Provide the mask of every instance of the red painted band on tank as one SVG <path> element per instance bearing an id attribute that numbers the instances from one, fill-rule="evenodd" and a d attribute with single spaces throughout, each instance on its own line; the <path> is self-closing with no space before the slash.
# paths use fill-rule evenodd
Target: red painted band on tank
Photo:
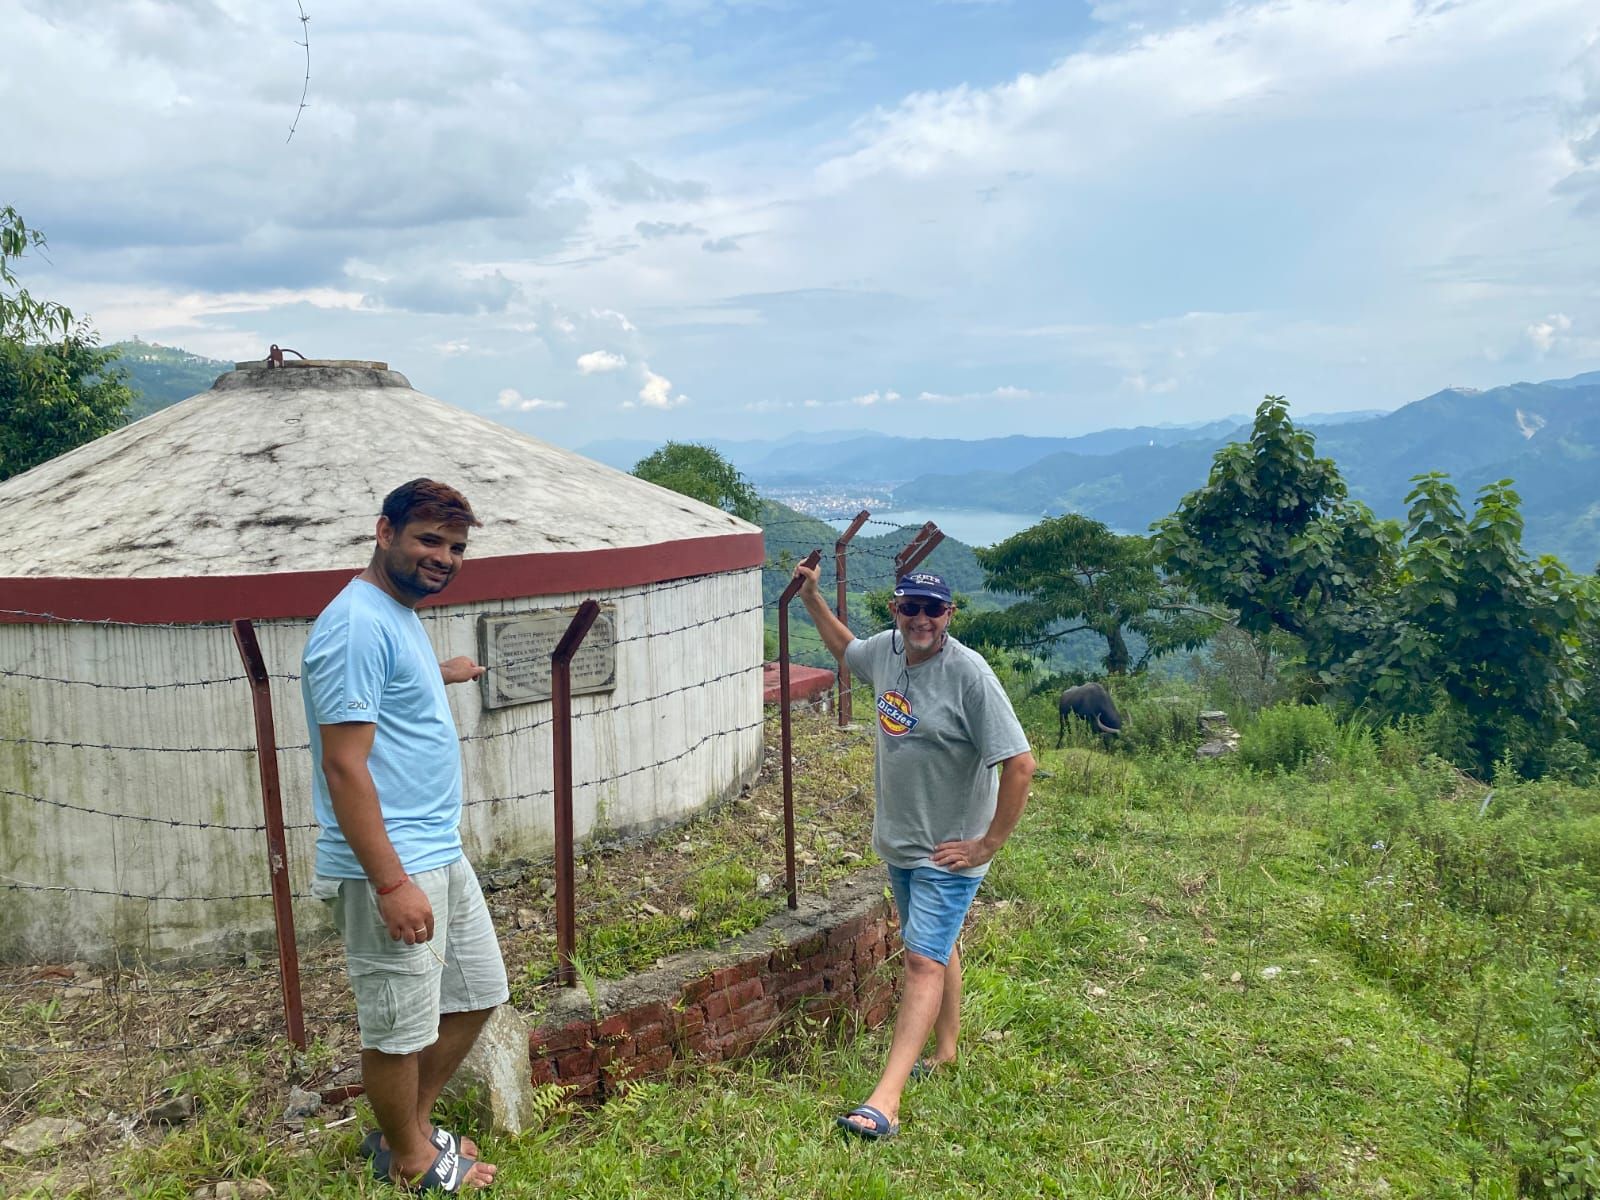
<path id="1" fill-rule="evenodd" d="M 306 617 L 313 617 L 366 565 L 363 559 L 344 569 L 250 575 L 141 578 L 0 577 L 0 608 L 49 617 L 0 612 L 0 623 L 46 623 L 51 619 L 159 624 Z M 641 546 L 472 558 L 470 554 L 458 576 L 438 599 L 425 601 L 418 608 L 621 588 L 758 567 L 765 562 L 764 539 L 758 532 L 676 540 Z"/>

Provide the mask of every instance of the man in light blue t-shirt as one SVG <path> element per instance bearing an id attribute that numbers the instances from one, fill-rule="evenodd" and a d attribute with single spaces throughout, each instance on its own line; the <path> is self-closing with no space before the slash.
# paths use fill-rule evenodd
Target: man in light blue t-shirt
<path id="1" fill-rule="evenodd" d="M 493 922 L 461 843 L 462 774 L 459 741 L 444 686 L 477 679 L 484 671 L 464 655 L 440 663 L 414 610 L 420 601 L 445 589 L 462 566 L 469 528 L 480 524 L 463 495 L 442 483 L 418 478 L 395 489 L 384 501 L 371 562 L 319 615 L 305 647 L 301 687 L 312 749 L 314 811 L 320 827 L 312 892 L 327 902 L 344 941 L 361 1036 L 363 1083 L 379 1125 L 361 1143 L 375 1175 L 422 1191 L 488 1187 L 496 1168 L 477 1160 L 477 1145 L 431 1124 L 432 1106 L 474 1042 L 492 1010 L 510 997 Z"/>
<path id="2" fill-rule="evenodd" d="M 957 941 L 967 912 L 988 866 L 1021 818 L 1035 766 L 1026 737 L 998 680 L 981 655 L 948 636 L 953 597 L 943 577 L 927 571 L 901 576 L 894 591 L 894 629 L 860 640 L 832 612 L 818 587 L 816 568 L 797 566 L 801 598 L 826 646 L 839 662 L 874 689 L 876 727 L 874 849 L 885 862 L 900 922 L 905 967 L 902 996 L 888 1058 L 877 1086 L 865 1102 L 836 1120 L 844 1132 L 875 1141 L 898 1133 L 901 1096 L 910 1078 L 952 1065 L 957 1054 L 962 975 Z M 932 1056 L 921 1057 L 930 1032 L 935 1042 Z"/>

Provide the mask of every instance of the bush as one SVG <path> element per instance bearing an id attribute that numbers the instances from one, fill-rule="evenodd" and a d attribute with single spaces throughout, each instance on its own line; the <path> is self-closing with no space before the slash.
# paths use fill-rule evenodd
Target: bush
<path id="1" fill-rule="evenodd" d="M 1193 747 L 1199 742 L 1198 717 L 1203 705 L 1198 696 L 1166 695 L 1117 702 L 1123 719 L 1122 733 L 1113 742 L 1117 750 L 1141 755 L 1154 754 Z"/>
<path id="2" fill-rule="evenodd" d="M 1262 710 L 1241 736 L 1239 752 L 1241 760 L 1257 770 L 1280 769 L 1293 772 L 1315 757 L 1333 757 L 1339 742 L 1339 730 L 1333 714 L 1324 706 L 1284 704 Z"/>

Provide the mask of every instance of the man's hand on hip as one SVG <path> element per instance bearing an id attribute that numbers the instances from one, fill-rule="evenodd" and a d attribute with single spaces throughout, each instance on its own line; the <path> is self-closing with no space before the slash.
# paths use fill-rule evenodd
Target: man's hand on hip
<path id="1" fill-rule="evenodd" d="M 953 871 L 981 866 L 991 860 L 995 852 L 981 837 L 976 839 L 945 841 L 936 846 L 931 856 L 932 863 L 941 869 Z"/>
<path id="2" fill-rule="evenodd" d="M 434 930 L 434 915 L 428 895 L 412 880 L 408 879 L 395 892 L 377 897 L 378 910 L 392 939 L 409 944 L 431 941 Z"/>

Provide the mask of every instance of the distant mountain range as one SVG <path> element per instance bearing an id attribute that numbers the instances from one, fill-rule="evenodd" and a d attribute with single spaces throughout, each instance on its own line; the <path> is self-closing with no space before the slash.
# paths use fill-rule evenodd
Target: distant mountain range
<path id="1" fill-rule="evenodd" d="M 1184 494 L 1204 484 L 1217 448 L 1249 436 L 1251 417 L 1241 416 L 1194 426 L 1115 429 L 1072 438 L 1011 437 L 968 441 L 854 433 L 802 436 L 767 442 L 712 442 L 760 487 L 871 483 L 890 488 L 898 508 L 962 508 L 1052 515 L 1080 511 L 1124 532 L 1145 532 L 1151 523 L 1172 512 Z M 1449 388 L 1392 411 L 1295 416 L 1296 423 L 1316 435 L 1318 453 L 1335 459 L 1352 494 L 1382 517 L 1403 519 L 1412 476 L 1434 470 L 1449 474 L 1469 510 L 1478 487 L 1510 477 L 1523 499 L 1524 543 L 1531 551 L 1559 555 L 1572 569 L 1589 572 L 1600 559 L 1600 371 L 1567 379 L 1515 384 L 1488 390 Z M 601 442 L 583 452 L 625 467 L 655 447 L 648 443 Z"/>
<path id="2" fill-rule="evenodd" d="M 1248 437 L 1250 418 L 1243 415 L 1197 425 L 1112 429 L 1075 437 L 1014 436 L 977 440 L 910 438 L 858 431 L 799 434 L 773 440 L 706 439 L 760 488 L 869 484 L 892 489 L 897 508 L 964 508 L 1047 514 L 1080 511 L 1124 532 L 1143 532 L 1204 482 L 1218 447 Z M 1557 555 L 1576 571 L 1593 571 L 1600 556 L 1600 370 L 1565 379 L 1477 390 L 1452 387 L 1394 410 L 1295 416 L 1296 423 L 1316 434 L 1318 452 L 1336 460 L 1353 496 L 1369 504 L 1380 517 L 1402 518 L 1412 475 L 1435 470 L 1448 473 L 1469 509 L 1476 489 L 1497 479 L 1512 478 L 1522 498 L 1527 548 Z M 112 345 L 140 396 L 135 418 L 202 391 L 234 364 L 140 341 Z M 581 452 L 625 471 L 659 446 L 657 442 L 610 440 L 585 445 Z"/>
<path id="3" fill-rule="evenodd" d="M 1021 435 L 975 440 L 905 437 L 861 431 L 838 431 L 794 435 L 774 440 L 693 439 L 713 447 L 758 487 L 784 488 L 845 483 L 898 484 L 923 474 L 957 474 L 975 471 L 1017 471 L 1057 453 L 1103 456 L 1138 447 L 1164 447 L 1199 441 L 1220 445 L 1253 420 L 1248 414 L 1199 423 L 1110 429 L 1072 437 L 1037 437 Z M 628 470 L 660 446 L 657 442 L 612 438 L 581 446 L 581 453 L 619 469 Z M 1386 410 L 1365 410 L 1358 412 L 1313 415 L 1296 419 L 1311 426 L 1345 424 L 1386 416 Z M 976 505 L 995 509 L 1002 505 Z"/>
<path id="4" fill-rule="evenodd" d="M 1315 428 L 1317 452 L 1335 460 L 1353 496 L 1367 503 L 1381 517 L 1402 518 L 1411 477 L 1431 470 L 1448 473 L 1469 510 L 1478 487 L 1510 477 L 1523 499 L 1526 546 L 1535 552 L 1556 554 L 1578 571 L 1592 571 L 1600 554 L 1600 371 L 1564 380 L 1515 384 L 1489 390 L 1449 389 L 1359 423 Z M 1218 446 L 1248 437 L 1248 424 L 1232 430 L 1170 445 L 1131 446 L 1103 456 L 1069 452 L 1049 454 L 1019 469 L 924 474 L 893 490 L 896 505 L 988 508 L 1041 513 L 1082 512 L 1123 531 L 1141 531 L 1173 510 L 1182 495 L 1203 484 Z"/>
<path id="5" fill-rule="evenodd" d="M 1221 437 L 1238 428 L 1239 420 L 1229 419 L 1195 426 L 1165 426 L 1107 430 L 1074 437 L 1036 437 L 1020 435 L 977 440 L 914 438 L 858 431 L 799 434 L 776 440 L 741 441 L 715 438 L 697 440 L 714 447 L 758 487 L 794 487 L 848 483 L 896 484 L 922 473 L 962 473 L 977 470 L 1016 471 L 1056 453 L 1107 455 L 1135 446 L 1168 446 L 1200 438 Z M 660 443 L 631 440 L 607 440 L 584 445 L 581 453 L 625 471 L 657 448 Z"/>

